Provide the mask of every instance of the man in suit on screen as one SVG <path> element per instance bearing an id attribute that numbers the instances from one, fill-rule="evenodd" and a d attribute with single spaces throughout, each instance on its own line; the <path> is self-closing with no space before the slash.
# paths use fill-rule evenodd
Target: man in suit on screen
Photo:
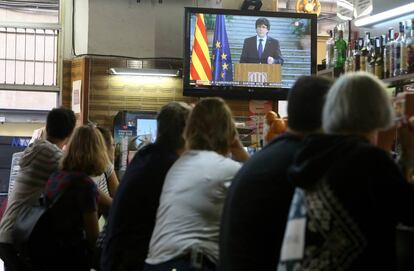
<path id="1" fill-rule="evenodd" d="M 284 61 L 280 50 L 279 41 L 267 35 L 270 29 L 270 22 L 265 18 L 258 18 L 255 23 L 257 35 L 246 39 L 244 41 L 242 52 L 240 59 L 240 63 L 252 63 L 275 64 L 283 64 Z"/>

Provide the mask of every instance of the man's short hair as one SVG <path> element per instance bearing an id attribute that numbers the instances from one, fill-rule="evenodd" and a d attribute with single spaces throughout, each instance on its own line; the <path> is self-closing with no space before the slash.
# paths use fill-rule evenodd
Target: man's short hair
<path id="1" fill-rule="evenodd" d="M 364 72 L 358 72 L 344 75 L 337 80 L 332 87 L 327 97 L 323 112 L 323 126 L 325 131 L 329 133 L 358 132 L 369 132 L 377 130 L 387 129 L 393 124 L 394 118 L 394 112 L 391 103 L 391 99 L 387 94 L 383 83 L 371 74 Z"/>
<path id="2" fill-rule="evenodd" d="M 270 23 L 268 19 L 264 18 L 258 18 L 256 21 L 256 25 L 255 23 L 256 28 L 261 25 L 266 25 L 268 30 L 270 30 Z"/>
<path id="3" fill-rule="evenodd" d="M 62 140 L 70 136 L 72 133 L 76 124 L 76 118 L 74 113 L 72 110 L 65 108 L 61 107 L 59 108 L 55 108 L 50 111 L 47 116 L 46 127 L 46 132 L 47 136 Z"/>
<path id="4" fill-rule="evenodd" d="M 288 127 L 294 130 L 302 132 L 310 132 L 320 130 L 322 126 L 322 113 L 323 107 L 327 93 L 332 84 L 332 81 L 326 78 L 314 76 L 301 76 L 295 83 L 289 92 L 288 97 L 288 104 L 287 108 L 288 116 Z"/>
<path id="5" fill-rule="evenodd" d="M 172 150 L 176 150 L 184 147 L 185 143 L 183 136 L 183 133 L 191 108 L 190 106 L 182 102 L 170 102 L 162 107 L 157 117 L 157 142 Z"/>

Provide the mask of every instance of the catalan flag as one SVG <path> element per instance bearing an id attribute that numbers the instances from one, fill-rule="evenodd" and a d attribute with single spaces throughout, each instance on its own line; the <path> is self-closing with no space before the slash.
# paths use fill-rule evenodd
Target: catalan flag
<path id="1" fill-rule="evenodd" d="M 232 63 L 230 50 L 228 40 L 225 23 L 225 15 L 217 15 L 216 17 L 214 38 L 213 39 L 213 48 L 212 52 L 213 58 L 213 81 L 233 81 Z"/>
<path id="2" fill-rule="evenodd" d="M 190 68 L 190 80 L 200 80 L 211 81 L 212 79 L 211 64 L 209 51 L 206 31 L 203 14 L 197 14 L 195 30 L 194 35 L 194 41 L 192 51 L 191 61 Z"/>

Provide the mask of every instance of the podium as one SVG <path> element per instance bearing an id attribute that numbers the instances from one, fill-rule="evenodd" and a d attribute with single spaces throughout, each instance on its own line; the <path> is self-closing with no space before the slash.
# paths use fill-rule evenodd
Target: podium
<path id="1" fill-rule="evenodd" d="M 234 64 L 234 70 L 235 68 L 234 77 L 234 81 L 243 81 L 259 83 L 281 83 L 281 64 L 248 64 L 242 63 L 244 64 Z"/>

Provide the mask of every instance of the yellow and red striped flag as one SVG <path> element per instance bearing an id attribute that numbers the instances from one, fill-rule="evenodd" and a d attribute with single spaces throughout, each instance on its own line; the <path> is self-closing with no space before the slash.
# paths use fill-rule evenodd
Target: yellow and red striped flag
<path id="1" fill-rule="evenodd" d="M 194 41 L 192 51 L 191 61 L 190 68 L 190 80 L 198 80 L 211 81 L 212 79 L 211 63 L 208 45 L 207 36 L 204 20 L 204 14 L 197 14 L 196 24 L 195 28 L 194 37 Z"/>

